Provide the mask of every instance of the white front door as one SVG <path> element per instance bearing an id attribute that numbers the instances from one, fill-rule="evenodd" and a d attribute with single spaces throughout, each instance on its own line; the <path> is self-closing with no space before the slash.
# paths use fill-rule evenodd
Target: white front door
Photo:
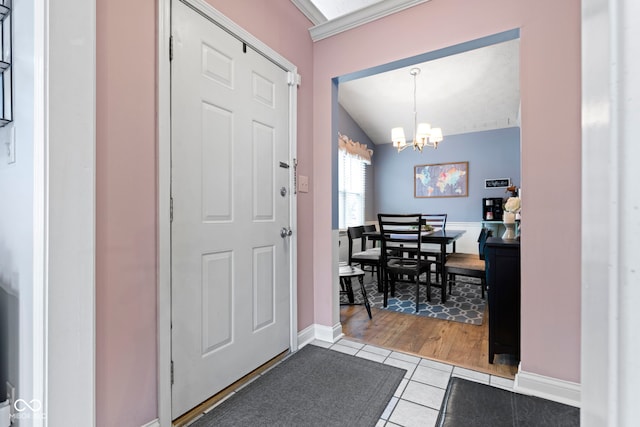
<path id="1" fill-rule="evenodd" d="M 171 186 L 173 214 L 171 237 L 172 356 L 174 383 L 172 387 L 172 417 L 176 418 L 270 359 L 289 348 L 290 332 L 290 288 L 289 187 L 291 168 L 285 167 L 289 162 L 289 88 L 285 71 L 180 1 L 173 1 L 172 17 L 173 57 L 171 64 Z"/>

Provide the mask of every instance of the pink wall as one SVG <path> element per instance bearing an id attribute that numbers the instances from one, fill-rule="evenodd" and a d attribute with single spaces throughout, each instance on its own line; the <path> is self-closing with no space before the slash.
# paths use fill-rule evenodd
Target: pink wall
<path id="1" fill-rule="evenodd" d="M 99 426 L 140 426 L 157 417 L 157 405 L 156 252 L 156 171 L 155 72 L 156 66 L 155 43 L 155 1 L 98 0 L 97 5 L 97 109 L 96 164 L 97 177 L 96 260 L 96 411 Z"/>
<path id="2" fill-rule="evenodd" d="M 157 219 L 156 50 L 156 0 L 130 2 L 122 0 L 97 0 L 97 188 L 96 249 L 97 407 L 97 426 L 140 426 L 158 417 L 157 398 L 157 253 Z M 289 0 L 240 1 L 236 0 L 217 1 L 212 0 L 211 4 L 297 66 L 303 81 L 298 93 L 298 146 L 299 174 L 313 176 L 311 143 L 312 133 L 313 48 L 307 29 L 311 25 Z M 298 196 L 298 215 L 299 275 L 298 279 L 299 325 L 301 330 L 313 323 L 312 240 L 313 218 L 312 191 Z"/>
<path id="3" fill-rule="evenodd" d="M 579 1 L 514 2 L 510 0 L 490 0 L 480 3 L 461 0 L 433 1 L 312 45 L 307 30 L 309 23 L 289 0 L 209 0 L 213 6 L 298 66 L 303 81 L 298 93 L 298 144 L 299 174 L 311 176 L 311 193 L 298 195 L 298 290 L 299 330 L 315 323 L 332 326 L 331 216 L 330 79 L 336 76 L 520 26 L 522 39 L 522 136 L 525 233 L 523 244 L 523 370 L 579 382 L 580 226 L 580 77 Z M 135 2 L 97 0 L 97 10 L 97 290 L 97 425 L 139 426 L 157 417 L 156 308 L 156 97 L 156 19 L 155 0 Z M 543 241 L 544 230 L 553 230 L 554 241 L 575 242 L 575 252 Z M 554 178 L 538 172 L 547 170 L 562 171 L 563 185 L 557 185 Z M 398 29 L 420 29 L 419 37 Z"/>
<path id="4" fill-rule="evenodd" d="M 314 277 L 316 322 L 329 326 L 333 324 L 331 307 L 332 289 L 326 284 L 331 282 L 331 175 L 331 78 L 337 76 L 515 28 L 521 28 L 522 161 L 523 212 L 522 263 L 522 370 L 574 382 L 580 382 L 580 156 L 580 0 L 561 1 L 547 0 L 532 2 L 505 0 L 474 2 L 462 0 L 433 0 L 397 14 L 315 43 L 314 48 L 314 203 L 316 207 L 314 224 Z"/>

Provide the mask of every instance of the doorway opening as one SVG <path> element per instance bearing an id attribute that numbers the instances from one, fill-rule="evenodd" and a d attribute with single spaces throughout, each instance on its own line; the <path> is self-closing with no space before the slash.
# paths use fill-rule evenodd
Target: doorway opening
<path id="1" fill-rule="evenodd" d="M 521 142 L 520 136 L 519 47 L 519 30 L 516 29 L 334 78 L 332 135 L 344 134 L 374 150 L 367 175 L 364 222 L 368 224 L 375 223 L 378 212 L 415 213 L 449 213 L 447 229 L 463 229 L 467 232 L 457 243 L 457 251 L 477 253 L 477 236 L 483 226 L 481 204 L 484 197 L 506 197 L 505 189 L 484 189 L 484 178 L 490 178 L 492 173 L 504 173 L 514 185 L 520 187 Z M 469 161 L 472 174 L 468 197 L 429 199 L 414 197 L 413 167 L 420 163 L 441 163 L 451 161 Z M 422 153 L 409 150 L 399 154 L 391 145 L 391 128 L 402 125 L 406 131 L 413 127 L 409 70 L 417 66 L 422 68 L 421 76 L 425 77 L 422 93 L 418 91 L 417 112 L 426 116 L 417 118 L 434 123 L 443 128 L 444 138 L 436 150 L 426 147 Z M 443 353 L 422 353 L 419 343 L 408 338 L 422 331 L 422 341 L 460 340 L 463 336 L 474 342 L 487 344 L 487 331 L 464 329 L 477 327 L 470 325 L 453 325 L 445 327 L 448 322 L 435 326 L 420 322 L 436 322 L 432 319 L 404 320 L 418 329 L 396 330 L 395 334 L 407 334 L 406 339 L 388 340 L 385 345 L 399 345 L 401 341 L 408 345 L 396 349 L 433 358 L 449 357 L 445 362 L 464 364 Z M 387 331 L 399 322 L 368 322 L 359 308 L 342 307 L 340 319 L 345 335 L 357 340 L 370 341 L 381 330 Z M 333 145 L 333 228 L 339 230 L 338 215 L 340 209 L 337 143 Z M 340 230 L 340 262 L 348 259 L 348 241 L 344 230 Z M 485 349 L 477 346 L 484 362 L 475 368 L 489 370 Z M 489 78 L 495 79 L 491 96 L 480 92 L 490 86 Z M 515 368 L 500 369 L 500 375 L 513 376 Z M 409 315 L 380 313 L 381 319 Z M 492 165 L 506 166 L 503 172 L 497 172 Z M 486 330 L 489 314 L 485 312 L 483 324 Z M 456 71 L 447 68 L 453 64 L 464 69 Z M 441 332 L 437 334 L 428 332 L 432 326 Z M 484 116 L 485 110 L 498 114 Z M 509 157 L 505 157 L 504 147 L 508 147 Z M 463 101 L 463 107 L 451 101 Z"/>

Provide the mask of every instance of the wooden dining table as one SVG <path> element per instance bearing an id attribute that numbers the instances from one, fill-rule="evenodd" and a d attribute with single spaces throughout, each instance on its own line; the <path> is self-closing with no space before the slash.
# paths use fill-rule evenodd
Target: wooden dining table
<path id="1" fill-rule="evenodd" d="M 446 260 L 447 246 L 452 243 L 452 252 L 456 252 L 456 241 L 467 231 L 463 230 L 457 230 L 437 229 L 427 234 L 423 234 L 421 239 L 422 243 L 432 244 L 436 244 L 440 246 L 439 271 L 444 271 L 444 267 Z M 381 240 L 381 233 L 378 231 L 371 231 L 369 232 L 364 232 L 363 236 L 374 241 Z"/>

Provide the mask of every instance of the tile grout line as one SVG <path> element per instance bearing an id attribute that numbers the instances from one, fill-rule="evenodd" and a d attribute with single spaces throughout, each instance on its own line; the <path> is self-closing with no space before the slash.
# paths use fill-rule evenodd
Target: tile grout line
<path id="1" fill-rule="evenodd" d="M 443 372 L 447 372 L 448 375 L 447 384 L 452 377 L 460 377 L 472 381 L 496 387 L 492 384 L 492 380 L 495 376 L 491 374 L 487 374 L 482 372 L 460 367 L 442 362 L 437 362 L 452 368 L 446 371 L 430 366 L 421 365 L 422 361 L 435 362 L 428 359 L 411 355 L 398 351 L 391 350 L 375 346 L 371 346 L 390 352 L 384 358 L 381 363 L 385 364 L 390 359 L 401 361 L 414 365 L 411 375 L 407 378 L 402 378 L 407 380 L 406 384 L 398 396 L 392 396 L 389 405 L 395 399 L 396 401 L 386 419 L 382 418 L 379 419 L 384 425 L 389 424 L 395 425 L 390 420 L 397 408 L 400 401 L 404 401 L 433 411 L 439 411 L 441 408 L 434 408 L 421 403 L 403 398 L 409 385 L 411 382 L 436 388 L 447 391 L 443 388 L 437 385 L 426 383 L 413 379 L 418 367 L 421 366 Z M 342 344 L 343 346 L 353 348 L 357 351 L 353 355 L 357 357 L 362 352 L 373 354 L 379 354 L 364 350 L 367 345 L 346 339 L 344 341 L 360 346 L 358 347 Z M 476 374 L 487 375 L 488 378 L 486 382 L 474 377 L 461 375 L 460 372 L 456 373 L 456 368 L 465 372 L 478 373 Z M 393 353 L 402 354 L 418 359 L 416 363 L 401 359 L 392 357 Z M 500 385 L 499 388 L 507 389 L 512 391 L 512 387 L 506 388 Z M 341 340 L 331 346 L 340 343 Z M 401 387 L 401 383 L 397 388 Z"/>
<path id="2" fill-rule="evenodd" d="M 408 377 L 403 377 L 402 381 L 394 393 L 378 422 L 383 425 L 395 426 L 399 425 L 390 421 L 401 401 L 433 411 L 439 412 L 440 407 L 434 408 L 425 404 L 411 400 L 405 399 L 405 394 L 411 383 L 422 385 L 435 388 L 446 391 L 446 387 L 443 387 L 414 379 L 418 367 L 421 367 L 447 373 L 447 385 L 452 377 L 457 377 L 502 389 L 513 391 L 513 380 L 504 379 L 510 383 L 509 387 L 502 384 L 494 385 L 492 379 L 496 378 L 503 379 L 501 377 L 467 368 L 461 367 L 444 362 L 436 361 L 386 348 L 358 342 L 343 338 L 327 347 L 333 349 L 334 346 L 339 345 L 342 347 L 353 349 L 355 357 L 371 360 L 360 354 L 365 353 L 382 357 L 381 363 L 393 366 L 397 365 L 394 363 L 387 363 L 391 360 L 409 364 L 414 366 L 411 373 Z M 395 399 L 395 402 L 386 419 L 382 418 L 391 404 Z M 405 379 L 406 381 L 404 388 L 396 397 L 396 393 L 401 386 Z M 378 349 L 382 352 L 368 351 L 367 346 Z M 394 353 L 397 355 L 407 355 L 410 360 L 400 357 L 393 357 Z M 440 369 L 436 367 L 442 365 L 449 369 Z M 486 376 L 487 380 L 478 378 L 478 375 L 482 377 Z M 470 375 L 463 375 L 468 372 Z"/>
<path id="3" fill-rule="evenodd" d="M 415 365 L 409 377 L 404 379 L 408 380 L 401 393 L 396 398 L 395 393 L 389 403 L 390 404 L 395 397 L 396 401 L 386 419 L 380 418 L 384 423 L 384 424 L 391 423 L 390 419 L 397 408 L 398 404 L 401 400 L 413 404 L 426 408 L 430 410 L 439 411 L 439 408 L 433 408 L 424 404 L 403 398 L 404 395 L 409 384 L 412 382 L 429 386 L 443 390 L 447 390 L 440 387 L 422 382 L 412 379 L 416 371 L 420 364 L 424 360 L 428 360 L 421 357 L 411 356 L 418 359 L 417 363 L 409 362 L 408 361 L 391 357 L 395 351 L 390 351 L 390 353 L 386 356 L 382 362 L 384 364 L 388 359 L 400 360 Z M 368 352 L 362 346 L 355 354 L 356 357 L 361 352 Z M 450 379 L 453 373 L 454 365 L 449 365 L 452 369 L 448 373 Z M 406 354 L 401 352 L 396 352 L 400 354 Z M 399 388 L 401 386 L 402 382 L 398 387 Z"/>

